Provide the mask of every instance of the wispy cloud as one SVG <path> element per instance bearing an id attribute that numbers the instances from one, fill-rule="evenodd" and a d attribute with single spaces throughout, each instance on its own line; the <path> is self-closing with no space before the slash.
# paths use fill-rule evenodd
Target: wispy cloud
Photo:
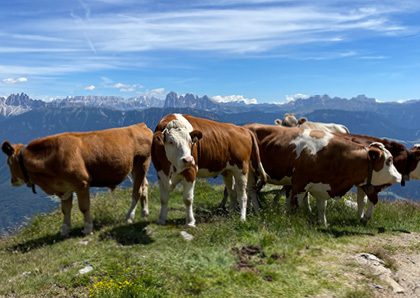
<path id="1" fill-rule="evenodd" d="M 90 86 L 83 88 L 86 90 L 92 91 L 95 90 L 95 86 L 94 85 L 90 85 Z"/>
<path id="2" fill-rule="evenodd" d="M 16 79 L 12 78 L 7 78 L 2 80 L 3 83 L 8 84 L 18 84 L 22 83 L 27 82 L 27 78 L 23 77 L 21 77 Z"/>
<path id="3" fill-rule="evenodd" d="M 373 3 L 361 4 L 359 10 L 351 7 L 347 10 L 333 6 L 322 5 L 314 6 L 298 1 L 294 4 L 278 2 L 274 5 L 258 7 L 247 7 L 199 8 L 184 7 L 178 10 L 167 12 L 143 12 L 134 7 L 131 12 L 107 13 L 91 13 L 88 5 L 81 1 L 86 15 L 80 18 L 74 11 L 70 14 L 75 22 L 69 27 L 69 19 L 49 19 L 33 25 L 43 33 L 44 38 L 57 38 L 61 32 L 70 38 L 65 43 L 79 41 L 83 36 L 92 52 L 131 52 L 173 49 L 181 50 L 218 51 L 234 53 L 265 52 L 286 45 L 308 43 L 314 43 L 328 39 L 337 41 L 357 38 L 357 31 L 363 32 L 362 36 L 368 34 L 379 35 L 412 33 L 413 28 L 398 23 L 392 16 L 402 8 L 396 2 L 394 7 L 383 5 L 379 8 L 372 8 Z M 233 1 L 219 1 L 219 5 L 230 5 Z M 248 3 L 273 2 L 275 1 L 248 1 Z"/>

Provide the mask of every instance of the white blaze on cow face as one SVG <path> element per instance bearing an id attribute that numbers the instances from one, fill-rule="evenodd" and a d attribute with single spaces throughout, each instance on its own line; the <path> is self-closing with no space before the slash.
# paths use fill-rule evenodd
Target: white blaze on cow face
<path id="1" fill-rule="evenodd" d="M 164 129 L 165 141 L 165 149 L 166 155 L 169 161 L 178 169 L 183 169 L 188 168 L 195 165 L 195 161 L 191 154 L 191 150 L 192 140 L 190 135 L 185 128 L 173 128 L 168 130 Z"/>
<path id="2" fill-rule="evenodd" d="M 190 134 L 192 131 L 192 126 L 183 116 L 176 113 L 177 119 L 169 122 L 163 132 L 165 141 L 164 140 L 164 145 L 167 158 L 178 170 L 183 170 L 187 168 L 191 167 L 195 165 L 195 160 L 191 154 L 192 140 Z"/>
<path id="3" fill-rule="evenodd" d="M 382 169 L 379 171 L 373 171 L 372 176 L 372 182 L 371 180 L 372 185 L 376 185 L 391 184 L 400 183 L 402 178 L 401 174 L 398 172 L 393 163 L 393 158 L 390 152 L 380 143 L 375 143 L 375 146 L 380 147 L 383 152 L 384 156 L 384 163 Z"/>
<path id="4" fill-rule="evenodd" d="M 307 129 L 305 129 L 295 140 L 291 141 L 291 144 L 293 144 L 297 147 L 292 151 L 296 152 L 297 156 L 296 159 L 298 159 L 299 158 L 301 153 L 305 148 L 309 149 L 310 153 L 314 155 L 319 151 L 328 145 L 329 141 L 334 137 L 331 133 L 325 132 L 325 133 L 324 137 L 320 138 L 315 138 L 310 136 L 310 134 L 311 130 Z"/>

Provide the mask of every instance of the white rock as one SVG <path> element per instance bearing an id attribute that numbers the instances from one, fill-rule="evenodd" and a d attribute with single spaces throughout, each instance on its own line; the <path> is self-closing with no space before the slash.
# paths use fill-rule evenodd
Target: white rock
<path id="1" fill-rule="evenodd" d="M 180 232 L 181 236 L 185 239 L 183 240 L 190 241 L 195 237 L 193 235 L 186 233 L 188 232 L 182 231 Z"/>
<path id="2" fill-rule="evenodd" d="M 93 267 L 90 265 L 88 265 L 78 271 L 78 275 L 86 274 L 87 273 L 93 270 Z"/>

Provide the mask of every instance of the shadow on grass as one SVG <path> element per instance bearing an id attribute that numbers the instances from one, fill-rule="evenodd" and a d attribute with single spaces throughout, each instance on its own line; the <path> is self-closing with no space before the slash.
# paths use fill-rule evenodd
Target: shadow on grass
<path id="1" fill-rule="evenodd" d="M 38 249 L 43 247 L 50 246 L 63 241 L 67 239 L 66 237 L 62 237 L 59 232 L 55 234 L 52 234 L 48 235 L 38 238 L 29 240 L 6 248 L 7 251 L 23 253 L 26 253 L 31 251 L 35 249 Z M 73 235 L 77 229 L 72 229 L 70 233 L 72 233 L 71 234 L 73 238 Z M 79 232 L 76 233 L 82 235 L 82 229 L 79 229 Z"/>
<path id="2" fill-rule="evenodd" d="M 329 227 L 325 228 L 319 228 L 319 231 L 323 232 L 324 234 L 328 234 L 334 236 L 332 237 L 338 238 L 346 236 L 375 236 L 375 234 L 371 232 L 363 231 L 354 231 L 343 228 L 335 227 L 327 228 Z"/>
<path id="3" fill-rule="evenodd" d="M 136 222 L 138 223 L 120 225 L 115 227 L 108 231 L 103 232 L 99 237 L 100 241 L 110 240 L 114 240 L 120 244 L 124 246 L 129 246 L 139 244 L 147 245 L 155 241 L 150 237 L 151 231 L 147 227 L 149 223 L 147 222 Z"/>

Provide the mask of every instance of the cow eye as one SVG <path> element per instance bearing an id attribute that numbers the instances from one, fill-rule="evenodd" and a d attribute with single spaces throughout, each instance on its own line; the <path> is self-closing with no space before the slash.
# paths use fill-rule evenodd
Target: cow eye
<path id="1" fill-rule="evenodd" d="M 389 157 L 387 163 L 389 166 L 392 165 L 393 161 L 393 158 L 391 157 Z"/>
<path id="2" fill-rule="evenodd" d="M 173 141 L 169 141 L 169 145 L 173 145 Z"/>

